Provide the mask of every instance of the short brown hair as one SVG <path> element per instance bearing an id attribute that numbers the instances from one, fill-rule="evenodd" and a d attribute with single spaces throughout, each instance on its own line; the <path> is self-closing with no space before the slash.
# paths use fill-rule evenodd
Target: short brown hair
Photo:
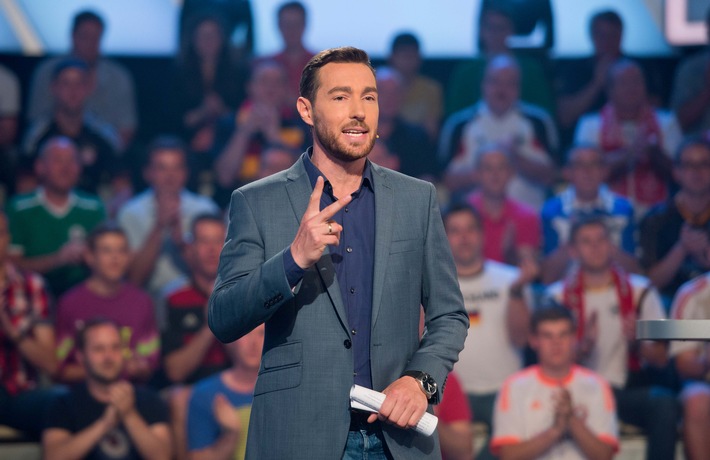
<path id="1" fill-rule="evenodd" d="M 302 72 L 299 90 L 300 96 L 308 99 L 312 104 L 315 100 L 315 96 L 320 85 L 318 73 L 321 68 L 330 63 L 359 63 L 368 66 L 374 75 L 375 71 L 366 52 L 360 49 L 352 47 L 340 47 L 325 50 L 318 53 L 307 63 Z"/>

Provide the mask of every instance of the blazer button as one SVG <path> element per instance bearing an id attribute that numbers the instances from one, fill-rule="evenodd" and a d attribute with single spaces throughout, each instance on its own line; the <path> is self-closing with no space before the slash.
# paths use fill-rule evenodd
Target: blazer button
<path id="1" fill-rule="evenodd" d="M 350 349 L 352 345 L 352 344 L 351 340 L 347 339 L 343 342 L 343 344 L 346 349 Z"/>

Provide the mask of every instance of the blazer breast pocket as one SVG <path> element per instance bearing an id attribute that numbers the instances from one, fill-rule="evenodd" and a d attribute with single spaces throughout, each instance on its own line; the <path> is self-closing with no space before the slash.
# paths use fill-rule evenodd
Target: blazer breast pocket
<path id="1" fill-rule="evenodd" d="M 415 251 L 419 249 L 422 249 L 423 245 L 422 241 L 419 239 L 408 239 L 404 240 L 391 241 L 390 248 L 389 254 L 393 254 L 398 253 Z"/>
<path id="2" fill-rule="evenodd" d="M 297 387 L 301 383 L 302 369 L 302 342 L 292 342 L 287 344 L 279 346 L 267 351 L 262 358 L 262 365 L 254 391 L 254 395 L 262 394 L 285 389 Z"/>

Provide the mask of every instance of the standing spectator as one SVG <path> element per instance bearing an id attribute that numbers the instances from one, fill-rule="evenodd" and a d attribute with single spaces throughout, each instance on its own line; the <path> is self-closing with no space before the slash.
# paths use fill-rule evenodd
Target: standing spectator
<path id="1" fill-rule="evenodd" d="M 29 194 L 17 196 L 10 201 L 7 210 L 12 238 L 11 250 L 18 265 L 22 268 L 43 274 L 52 292 L 56 297 L 87 277 L 87 272 L 82 263 L 86 235 L 105 218 L 104 208 L 98 197 L 75 191 L 81 172 L 81 163 L 77 146 L 68 138 L 59 136 L 47 139 L 40 148 L 35 164 L 35 170 L 41 186 Z"/>
<path id="2" fill-rule="evenodd" d="M 670 104 L 684 132 L 688 134 L 697 134 L 710 130 L 710 87 L 706 84 L 710 78 L 710 47 L 706 46 L 703 50 L 680 62 L 676 72 Z M 710 42 L 710 8 L 705 19 L 706 33 Z"/>
<path id="3" fill-rule="evenodd" d="M 56 328 L 58 344 L 57 356 L 61 361 L 58 377 L 61 381 L 74 383 L 85 379 L 87 370 L 81 366 L 75 341 L 76 334 L 91 318 L 100 317 L 112 320 L 119 326 L 125 357 L 124 376 L 134 382 L 146 382 L 158 366 L 160 353 L 160 340 L 156 326 L 152 301 L 146 293 L 124 280 L 129 264 L 130 252 L 126 235 L 119 227 L 104 225 L 93 230 L 88 239 L 85 260 L 92 273 L 86 281 L 71 289 L 59 299 L 56 314 Z"/>
<path id="4" fill-rule="evenodd" d="M 223 345 L 217 341 L 207 325 L 207 303 L 216 279 L 220 252 L 225 239 L 226 231 L 224 219 L 214 214 L 202 214 L 195 217 L 191 225 L 191 230 L 186 242 L 185 257 L 190 273 L 189 281 L 168 294 L 166 301 L 167 325 L 162 335 L 163 366 L 167 378 L 172 384 L 177 384 L 170 393 L 171 423 L 173 431 L 177 457 L 181 459 L 186 458 L 186 448 L 185 425 L 188 399 L 191 393 L 191 387 L 182 384 L 192 384 L 199 380 L 219 372 L 228 366 L 228 358 Z"/>
<path id="5" fill-rule="evenodd" d="M 279 6 L 277 13 L 277 21 L 279 33 L 283 42 L 283 49 L 276 54 L 257 60 L 257 65 L 266 60 L 278 63 L 286 71 L 286 97 L 288 101 L 296 100 L 299 95 L 299 88 L 302 70 L 308 62 L 314 55 L 313 51 L 308 50 L 303 42 L 303 37 L 307 24 L 307 10 L 301 1 L 288 1 Z"/>
<path id="6" fill-rule="evenodd" d="M 403 100 L 399 112 L 400 116 L 406 121 L 410 123 L 423 126 L 427 131 L 432 141 L 437 139 L 443 112 L 443 89 L 439 82 L 420 73 L 422 61 L 419 39 L 413 33 L 401 33 L 394 38 L 388 60 L 389 65 L 401 75 L 402 81 Z"/>
<path id="7" fill-rule="evenodd" d="M 488 259 L 515 265 L 522 261 L 537 260 L 541 238 L 539 217 L 533 210 L 509 197 L 509 184 L 514 174 L 512 161 L 508 152 L 500 145 L 483 146 L 477 158 L 476 172 L 479 189 L 468 196 L 467 200 L 481 215 L 483 228 L 486 238 L 483 247 L 484 256 Z"/>
<path id="8" fill-rule="evenodd" d="M 710 367 L 709 355 L 706 343 L 694 341 L 675 341 L 671 343 L 670 353 L 675 359 L 676 367 L 681 378 L 686 379 L 680 398 L 683 406 L 683 434 L 685 450 L 687 457 L 692 460 L 705 458 L 710 450 L 710 439 L 708 435 L 710 431 L 710 385 L 708 381 L 708 371 Z M 710 320 L 710 271 L 682 285 L 674 299 L 671 312 L 671 318 L 681 320 Z"/>
<path id="9" fill-rule="evenodd" d="M 477 57 L 459 64 L 454 70 L 447 89 L 446 102 L 446 113 L 451 114 L 473 104 L 481 98 L 479 91 L 485 78 L 485 70 L 493 59 L 500 55 L 507 55 L 516 62 L 520 69 L 521 99 L 531 104 L 542 107 L 550 114 L 555 111 L 551 88 L 539 59 L 516 54 L 508 46 L 508 39 L 514 34 L 514 24 L 511 11 L 504 7 L 496 5 L 490 2 L 481 11 L 479 18 L 479 42 L 481 55 Z"/>
<path id="10" fill-rule="evenodd" d="M 556 301 L 565 305 L 577 316 L 579 362 L 605 378 L 612 386 L 617 405 L 618 415 L 621 421 L 641 427 L 645 431 L 647 442 L 647 459 L 669 459 L 674 457 L 679 409 L 674 394 L 667 389 L 653 385 L 649 369 L 665 367 L 667 363 L 665 344 L 647 341 L 639 343 L 635 339 L 636 320 L 663 319 L 665 315 L 660 297 L 648 279 L 632 274 L 628 274 L 615 264 L 612 256 L 614 247 L 604 220 L 599 217 L 591 217 L 575 222 L 570 233 L 570 241 L 577 264 L 568 273 L 565 279 L 548 287 L 548 295 Z"/>
<path id="11" fill-rule="evenodd" d="M 483 99 L 477 103 L 450 116 L 442 129 L 439 148 L 440 161 L 446 166 L 445 184 L 452 193 L 466 191 L 475 185 L 475 166 L 479 150 L 488 143 L 505 143 L 513 156 L 516 174 L 510 184 L 509 196 L 538 210 L 546 198 L 546 187 L 554 182 L 556 174 L 552 158 L 557 147 L 557 135 L 552 119 L 542 109 L 519 102 L 520 70 L 514 59 L 508 56 L 497 56 L 488 63 L 482 85 Z"/>
<path id="12" fill-rule="evenodd" d="M 553 459 L 611 459 L 619 447 L 614 398 L 608 383 L 599 375 L 575 364 L 575 326 L 572 314 L 563 306 L 551 306 L 535 311 L 531 321 L 531 346 L 537 353 L 539 364 L 527 368 L 511 376 L 505 383 L 496 401 L 493 447 L 502 460 L 518 458 Z"/>
<path id="13" fill-rule="evenodd" d="M 14 193 L 15 179 L 14 174 L 17 160 L 14 148 L 18 131 L 20 107 L 20 87 L 18 78 L 6 67 L 0 65 L 0 205 L 4 202 L 6 197 Z"/>
<path id="14" fill-rule="evenodd" d="M 536 267 L 530 263 L 523 265 L 523 270 L 486 259 L 483 253 L 484 240 L 487 236 L 483 227 L 483 220 L 476 210 L 467 205 L 453 206 L 444 216 L 444 226 L 453 255 L 459 282 L 470 324 L 470 331 L 466 339 L 464 347 L 454 368 L 468 397 L 471 410 L 477 421 L 485 424 L 491 434 L 494 401 L 497 393 L 506 378 L 521 368 L 523 364 L 522 348 L 526 343 L 531 295 L 528 284 L 536 275 Z M 484 448 L 479 454 L 482 459 L 491 457 L 488 447 L 489 437 Z"/>
<path id="15" fill-rule="evenodd" d="M 639 65 L 629 60 L 619 60 L 610 68 L 607 88 L 609 100 L 598 113 L 587 115 L 581 118 L 576 128 L 575 143 L 588 143 L 599 146 L 603 150 L 609 169 L 609 182 L 612 190 L 629 199 L 634 204 L 637 220 L 653 205 L 667 199 L 671 177 L 671 158 L 681 140 L 681 131 L 675 116 L 670 112 L 656 109 L 650 104 L 643 72 Z"/>
<path id="16" fill-rule="evenodd" d="M 0 370 L 0 423 L 36 435 L 41 431 L 40 424 L 43 418 L 43 412 L 52 395 L 50 390 L 40 388 L 38 376 L 42 373 L 52 377 L 57 369 L 54 330 L 49 320 L 49 296 L 45 288 L 43 279 L 37 274 L 22 271 L 11 262 L 8 255 L 10 236 L 7 216 L 0 210 Z"/>
<path id="17" fill-rule="evenodd" d="M 73 140 L 78 147 L 82 164 L 82 174 L 77 188 L 96 194 L 100 188 L 107 188 L 119 171 L 119 159 L 117 152 L 119 140 L 113 128 L 90 114 L 86 109 L 87 97 L 90 91 L 89 69 L 84 61 L 70 58 L 58 62 L 52 74 L 51 89 L 54 102 L 51 113 L 46 117 L 38 117 L 30 127 L 24 141 L 24 152 L 31 162 L 37 157 L 38 151 L 43 142 L 54 136 L 65 136 Z"/>
<path id="18" fill-rule="evenodd" d="M 399 165 L 397 170 L 408 175 L 433 181 L 439 172 L 436 156 L 433 147 L 423 126 L 407 122 L 401 114 L 401 110 L 403 98 L 403 80 L 401 76 L 396 70 L 384 67 L 377 70 L 376 79 L 378 87 L 379 108 L 378 129 L 378 143 L 382 143 L 390 153 L 397 156 Z"/>
<path id="19" fill-rule="evenodd" d="M 564 177 L 570 182 L 566 189 L 546 202 L 542 209 L 541 214 L 544 241 L 543 248 L 544 258 L 542 272 L 542 283 L 549 284 L 562 278 L 572 260 L 568 244 L 570 230 L 575 220 L 583 216 L 596 215 L 604 218 L 614 244 L 619 250 L 614 253 L 615 260 L 627 271 L 639 272 L 640 268 L 635 256 L 636 245 L 635 240 L 636 229 L 633 206 L 628 200 L 610 191 L 604 182 L 607 170 L 602 153 L 598 148 L 592 145 L 579 145 L 571 148 L 568 154 Z"/>
<path id="20" fill-rule="evenodd" d="M 435 407 L 434 413 L 439 419 L 437 429 L 439 436 L 443 460 L 471 460 L 474 454 L 473 445 L 472 414 L 465 394 L 456 374 L 452 371 L 447 378 L 447 388 L 440 404 Z"/>
<path id="21" fill-rule="evenodd" d="M 217 207 L 211 200 L 188 191 L 185 188 L 188 173 L 184 145 L 178 140 L 171 137 L 159 137 L 148 147 L 148 163 L 144 171 L 145 178 L 150 187 L 126 203 L 118 214 L 118 222 L 125 231 L 134 254 L 129 271 L 129 278 L 136 286 L 146 286 L 154 301 L 158 301 L 165 286 L 183 275 L 185 267 L 181 254 L 184 238 L 194 217 L 199 214 L 207 212 L 217 212 Z M 157 316 L 160 325 L 164 324 L 164 312 L 159 310 Z"/>
<path id="22" fill-rule="evenodd" d="M 130 144 L 137 126 L 137 120 L 133 80 L 129 72 L 120 64 L 101 55 L 100 44 L 105 28 L 105 22 L 96 12 L 85 10 L 76 14 L 73 20 L 71 34 L 72 47 L 68 56 L 82 60 L 88 65 L 90 94 L 87 101 L 87 108 L 97 116 L 109 123 L 120 135 L 122 150 Z M 63 56 L 49 59 L 41 63 L 36 70 L 30 87 L 27 114 L 28 121 L 33 122 L 50 115 L 52 111 L 52 98 L 50 92 L 50 84 L 56 65 L 67 57 Z"/>
<path id="23" fill-rule="evenodd" d="M 86 371 L 86 380 L 58 399 L 50 407 L 47 419 L 47 427 L 43 434 L 42 443 L 45 459 L 81 459 L 98 460 L 108 458 L 135 458 L 167 460 L 171 458 L 170 439 L 167 410 L 157 395 L 146 389 L 137 387 L 121 378 L 124 371 L 124 348 L 119 326 L 105 319 L 96 319 L 87 323 L 77 336 L 78 357 Z"/>
<path id="24" fill-rule="evenodd" d="M 667 300 L 669 305 L 679 286 L 710 269 L 710 168 L 710 142 L 697 136 L 688 139 L 678 148 L 672 170 L 675 179 L 679 186 L 678 192 L 670 199 L 652 209 L 640 224 L 640 241 L 642 252 L 641 265 L 647 268 L 649 278 Z"/>
<path id="25" fill-rule="evenodd" d="M 187 141 L 190 151 L 196 155 L 194 164 L 202 169 L 211 165 L 209 153 L 213 145 L 217 120 L 237 108 L 244 98 L 245 68 L 233 58 L 221 19 L 217 16 L 209 15 L 202 15 L 193 19 L 177 61 L 171 99 L 173 106 L 173 114 L 177 119 L 174 127 L 179 127 Z"/>
<path id="26" fill-rule="evenodd" d="M 245 459 L 246 442 L 254 390 L 260 366 L 264 339 L 265 325 L 260 325 L 238 340 L 225 345 L 232 361 L 232 367 L 220 373 L 202 380 L 195 385 L 189 404 L 187 424 L 188 444 L 191 460 L 234 459 L 241 460 Z"/>

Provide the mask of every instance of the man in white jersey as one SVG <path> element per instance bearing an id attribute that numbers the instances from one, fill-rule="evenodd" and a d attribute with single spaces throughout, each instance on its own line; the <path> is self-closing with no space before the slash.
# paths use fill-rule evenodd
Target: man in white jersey
<path id="1" fill-rule="evenodd" d="M 665 317 L 660 297 L 647 278 L 627 273 L 613 261 L 615 247 L 604 219 L 598 216 L 580 217 L 572 226 L 570 233 L 570 250 L 575 263 L 562 280 L 548 287 L 548 296 L 570 308 L 577 320 L 577 334 L 579 341 L 578 362 L 603 376 L 612 386 L 617 403 L 619 418 L 623 421 L 643 428 L 647 438 L 646 459 L 673 459 L 677 437 L 678 405 L 671 391 L 652 384 L 649 378 L 652 370 L 664 368 L 668 362 L 665 345 L 659 342 L 636 342 L 635 337 L 636 320 L 661 319 Z"/>
<path id="2" fill-rule="evenodd" d="M 670 354 L 674 357 L 679 376 L 687 380 L 683 387 L 680 398 L 683 406 L 683 439 L 688 458 L 693 459 L 706 458 L 710 449 L 710 393 L 710 349 L 707 342 L 691 341 L 673 341 L 670 347 Z M 671 315 L 672 319 L 693 320 L 705 320 L 710 319 L 710 271 L 687 282 L 680 287 L 673 301 Z"/>
<path id="3" fill-rule="evenodd" d="M 611 459 L 618 446 L 618 440 L 614 398 L 609 386 L 601 376 L 585 368 L 575 365 L 576 343 L 574 319 L 569 309 L 553 303 L 536 311 L 532 316 L 530 341 L 538 356 L 539 363 L 516 373 L 505 381 L 496 401 L 492 448 L 503 460 L 511 458 L 560 459 Z"/>
<path id="4" fill-rule="evenodd" d="M 454 368 L 467 395 L 476 420 L 487 425 L 490 431 L 496 393 L 506 378 L 523 366 L 522 348 L 526 343 L 529 318 L 528 303 L 531 297 L 527 284 L 537 275 L 537 268 L 532 262 L 523 264 L 522 269 L 485 259 L 483 255 L 483 231 L 481 215 L 468 204 L 454 205 L 444 215 L 444 225 L 454 258 L 459 283 L 470 322 L 470 332 Z M 479 458 L 490 458 L 489 449 L 483 448 Z"/>

